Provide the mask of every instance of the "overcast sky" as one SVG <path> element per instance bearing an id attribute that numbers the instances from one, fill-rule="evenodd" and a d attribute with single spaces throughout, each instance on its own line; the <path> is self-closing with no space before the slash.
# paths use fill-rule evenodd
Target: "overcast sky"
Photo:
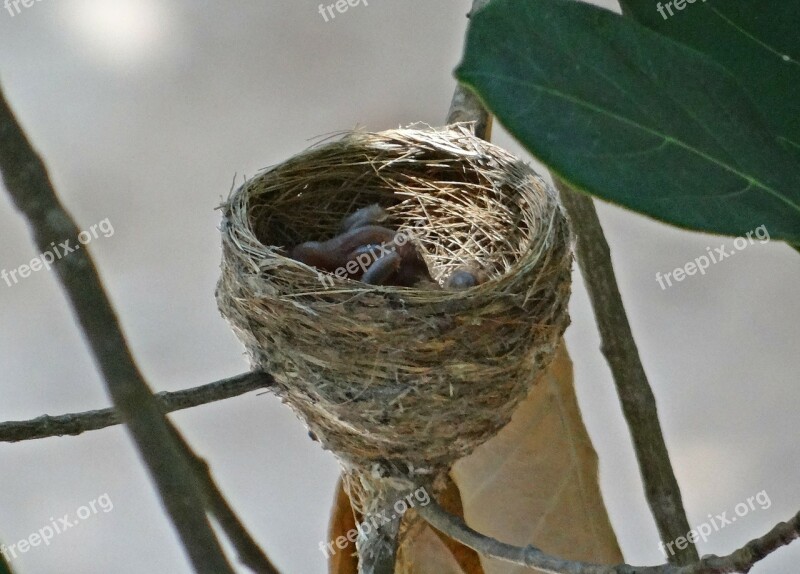
<path id="1" fill-rule="evenodd" d="M 14 15 L 0 7 L 0 81 L 22 124 L 45 159 L 58 192 L 83 229 L 107 219 L 114 233 L 100 234 L 90 245 L 139 365 L 156 390 L 176 390 L 240 373 L 248 368 L 242 348 L 217 311 L 213 293 L 219 270 L 218 205 L 235 181 L 301 151 L 316 136 L 361 125 L 376 131 L 420 121 L 441 125 L 455 84 L 451 73 L 460 55 L 469 1 L 369 0 L 326 22 L 312 0 L 218 2 L 178 0 L 39 0 Z M 599 206 L 631 322 L 659 404 L 663 427 L 693 526 L 765 490 L 772 502 L 714 535 L 700 552 L 727 553 L 800 509 L 800 443 L 797 439 L 800 301 L 800 258 L 780 243 L 756 243 L 699 275 L 663 290 L 654 278 L 733 240 L 676 230 L 614 207 Z M 0 446 L 0 538 L 9 545 L 102 496 L 110 502 L 76 526 L 12 562 L 19 574 L 190 573 L 190 568 L 127 435 L 119 427 L 84 435 Z M 233 504 L 276 563 L 287 573 L 322 573 L 326 569 L 317 543 L 323 539 L 338 465 L 308 438 L 302 424 L 273 396 L 253 394 L 174 415 L 192 444 L 208 459 Z M 0 282 L 0 420 L 13 420 L 108 406 L 103 386 L 52 273 L 40 271 L 12 286 Z M 626 558 L 635 564 L 660 561 L 656 531 L 645 503 L 633 453 L 581 281 L 577 273 L 567 340 L 575 365 L 579 400 L 600 460 L 603 495 Z M 5 196 L 0 199 L 0 269 L 15 269 L 36 255 L 26 227 Z M 758 564 L 753 574 L 796 572 L 800 543 Z M 527 158 L 518 145 L 498 129 L 495 142 Z"/>

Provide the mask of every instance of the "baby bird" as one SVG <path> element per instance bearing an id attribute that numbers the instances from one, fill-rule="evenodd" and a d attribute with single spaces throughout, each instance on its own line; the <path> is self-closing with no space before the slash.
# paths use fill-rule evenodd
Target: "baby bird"
<path id="1" fill-rule="evenodd" d="M 329 240 L 321 242 L 310 241 L 295 246 L 289 253 L 290 257 L 321 270 L 363 281 L 368 284 L 410 287 L 425 285 L 435 289 L 440 288 L 431 275 L 426 263 L 408 236 L 392 230 L 379 224 L 387 219 L 388 215 L 379 205 L 374 204 L 358 210 L 344 219 L 340 234 Z M 486 274 L 472 266 L 465 266 L 455 270 L 445 282 L 445 288 L 457 290 L 466 289 L 485 282 Z"/>
<path id="2" fill-rule="evenodd" d="M 456 290 L 461 290 L 470 288 L 476 286 L 485 282 L 488 278 L 485 272 L 473 265 L 460 267 L 456 269 L 450 274 L 445 282 L 445 288 Z"/>
<path id="3" fill-rule="evenodd" d="M 378 224 L 388 218 L 386 213 L 379 205 L 375 204 L 356 211 L 344 220 L 341 233 L 332 239 L 321 242 L 305 242 L 293 248 L 289 255 L 294 259 L 328 272 L 344 271 L 349 278 L 361 280 L 368 284 L 401 286 L 410 287 L 424 281 L 434 282 L 425 262 L 409 238 Z"/>

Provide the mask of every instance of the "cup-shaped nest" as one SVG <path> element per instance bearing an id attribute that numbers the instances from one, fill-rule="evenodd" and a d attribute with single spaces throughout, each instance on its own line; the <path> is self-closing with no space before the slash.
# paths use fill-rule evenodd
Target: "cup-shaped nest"
<path id="1" fill-rule="evenodd" d="M 572 257 L 570 231 L 554 190 L 527 165 L 504 150 L 479 139 L 463 124 L 440 129 L 399 129 L 377 133 L 349 132 L 334 141 L 324 142 L 247 180 L 224 204 L 222 274 L 217 290 L 219 308 L 247 349 L 254 367 L 273 373 L 277 384 L 275 392 L 299 414 L 315 437 L 349 467 L 374 469 L 376 464 L 406 473 L 442 470 L 492 436 L 509 421 L 513 411 L 551 357 L 569 320 L 567 312 Z M 358 208 L 378 203 L 390 216 L 384 224 L 411 239 L 428 264 L 432 277 L 442 285 L 454 268 L 479 265 L 490 277 L 484 283 L 460 291 L 429 284 L 407 287 L 373 285 L 318 270 L 287 256 L 289 248 L 305 241 L 323 241 L 338 234 L 342 220 Z"/>

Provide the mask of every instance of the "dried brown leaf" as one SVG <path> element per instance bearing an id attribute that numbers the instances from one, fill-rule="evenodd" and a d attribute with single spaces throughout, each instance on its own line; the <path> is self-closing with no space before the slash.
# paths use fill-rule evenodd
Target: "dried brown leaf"
<path id="1" fill-rule="evenodd" d="M 533 544 L 544 551 L 564 558 L 613 564 L 624 561 L 599 491 L 597 458 L 583 423 L 574 390 L 572 364 L 563 343 L 554 361 L 515 413 L 511 423 L 492 439 L 454 466 L 452 477 L 437 494 L 440 504 L 451 513 L 461 516 L 475 529 L 505 542 L 521 545 Z M 478 557 L 474 552 L 448 539 L 420 520 L 412 518 L 401 537 L 397 574 L 520 574 L 538 571 Z M 340 484 L 331 522 L 331 541 L 345 534 L 357 524 L 349 500 Z M 329 573 L 334 574 L 358 574 L 355 546 L 351 545 L 331 557 Z"/>
<path id="2" fill-rule="evenodd" d="M 495 437 L 456 464 L 452 473 L 461 490 L 467 524 L 475 529 L 505 542 L 521 545 L 532 544 L 544 551 L 564 558 L 614 564 L 623 560 L 599 490 L 597 457 L 583 423 L 574 390 L 572 364 L 563 343 L 554 361 L 515 413 L 511 422 Z M 532 570 L 484 558 L 486 574 L 523 574 Z"/>

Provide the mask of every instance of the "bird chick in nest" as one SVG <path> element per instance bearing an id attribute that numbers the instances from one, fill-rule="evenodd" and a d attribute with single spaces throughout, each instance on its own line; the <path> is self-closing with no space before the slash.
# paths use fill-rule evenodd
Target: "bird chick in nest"
<path id="1" fill-rule="evenodd" d="M 358 210 L 344 219 L 341 234 L 324 242 L 309 241 L 295 246 L 289 253 L 291 258 L 322 270 L 375 285 L 388 285 L 406 287 L 423 287 L 440 288 L 432 277 L 425 261 L 408 235 L 388 228 L 379 224 L 387 219 L 387 214 L 377 203 Z M 486 278 L 484 273 L 472 267 L 465 267 L 454 270 L 445 283 L 445 288 L 465 289 L 482 283 Z"/>

